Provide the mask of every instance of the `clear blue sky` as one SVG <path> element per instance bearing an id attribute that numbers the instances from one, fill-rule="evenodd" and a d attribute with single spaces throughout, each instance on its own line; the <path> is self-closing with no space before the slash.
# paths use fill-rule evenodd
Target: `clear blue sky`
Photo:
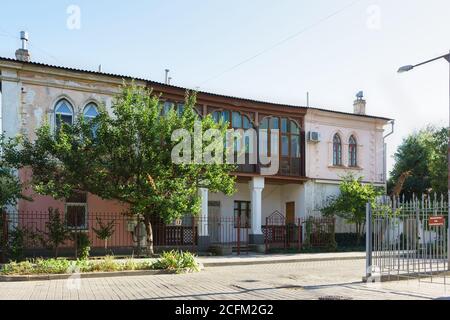
<path id="1" fill-rule="evenodd" d="M 12 57 L 20 42 L 16 38 L 20 30 L 28 30 L 31 38 L 30 47 L 34 61 L 95 70 L 102 63 L 104 71 L 163 81 L 165 68 L 172 69 L 173 84 L 194 88 L 201 85 L 201 90 L 252 98 L 296 104 L 306 104 L 306 90 L 311 93 L 311 105 L 351 112 L 355 93 L 364 90 L 368 103 L 368 113 L 395 118 L 397 123 L 395 136 L 388 139 L 390 156 L 407 134 L 428 124 L 446 125 L 448 118 L 448 65 L 443 60 L 403 75 L 395 74 L 399 66 L 419 62 L 450 51 L 450 0 L 359 0 L 281 0 L 145 0 L 121 1 L 115 0 L 29 1 L 3 2 L 0 7 L 0 56 Z M 68 5 L 78 5 L 81 10 L 81 27 L 78 31 L 67 28 Z M 268 48 L 272 49 L 228 72 L 223 72 Z M 296 34 L 290 40 L 274 47 L 278 42 Z M 393 162 L 389 159 L 390 168 Z"/>

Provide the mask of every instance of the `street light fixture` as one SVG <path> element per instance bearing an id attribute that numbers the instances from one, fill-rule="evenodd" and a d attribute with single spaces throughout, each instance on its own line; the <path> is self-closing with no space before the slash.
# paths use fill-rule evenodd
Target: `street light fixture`
<path id="1" fill-rule="evenodd" d="M 449 208 L 448 217 L 448 226 L 447 249 L 448 267 L 449 271 L 450 269 L 450 131 L 449 132 L 449 144 L 448 153 L 449 165 L 448 170 L 449 174 L 448 179 L 448 204 Z M 427 61 L 420 63 L 416 65 L 407 65 L 400 68 L 399 67 L 398 73 L 404 73 L 410 71 L 419 66 L 421 66 L 437 60 L 444 59 L 448 61 L 450 64 L 450 52 L 449 54 L 443 55 Z M 450 96 L 450 85 L 449 87 L 449 98 Z M 449 119 L 449 125 L 450 123 L 450 117 Z M 449 128 L 450 129 L 450 125 Z"/>

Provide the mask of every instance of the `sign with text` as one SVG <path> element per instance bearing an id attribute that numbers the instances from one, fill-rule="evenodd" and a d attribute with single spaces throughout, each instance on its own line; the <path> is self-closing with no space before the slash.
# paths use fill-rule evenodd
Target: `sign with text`
<path id="1" fill-rule="evenodd" d="M 445 226 L 445 217 L 441 216 L 434 216 L 429 218 L 429 226 L 432 227 L 436 227 Z"/>

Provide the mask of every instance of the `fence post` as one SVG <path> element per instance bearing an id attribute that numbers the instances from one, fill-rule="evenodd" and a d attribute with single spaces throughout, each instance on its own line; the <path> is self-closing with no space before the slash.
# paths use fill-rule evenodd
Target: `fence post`
<path id="1" fill-rule="evenodd" d="M 238 214 L 237 221 L 237 254 L 240 255 L 240 239 L 241 233 L 240 235 L 241 231 L 241 218 Z"/>
<path id="2" fill-rule="evenodd" d="M 75 259 L 78 259 L 78 212 L 76 212 L 75 217 L 75 228 L 74 239 L 74 243 Z"/>
<path id="3" fill-rule="evenodd" d="M 372 208 L 370 203 L 367 203 L 366 208 L 366 279 L 369 279 L 372 275 Z"/>
<path id="4" fill-rule="evenodd" d="M 137 247 L 137 255 L 139 259 L 141 255 L 141 243 L 140 232 L 141 228 L 140 215 L 138 214 L 136 215 L 135 215 L 137 223 L 136 225 L 136 229 Z"/>
<path id="5" fill-rule="evenodd" d="M 298 248 L 299 252 L 301 251 L 302 247 L 302 231 L 301 218 L 299 218 L 298 221 Z"/>
<path id="6" fill-rule="evenodd" d="M 450 190 L 448 193 L 447 206 L 448 204 L 447 217 L 447 268 L 449 272 L 450 270 Z"/>

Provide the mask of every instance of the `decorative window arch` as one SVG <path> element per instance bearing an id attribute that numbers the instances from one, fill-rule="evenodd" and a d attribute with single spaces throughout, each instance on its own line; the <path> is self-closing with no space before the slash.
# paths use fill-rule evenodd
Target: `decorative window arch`
<path id="1" fill-rule="evenodd" d="M 349 167 L 357 167 L 358 165 L 357 156 L 358 150 L 357 141 L 354 135 L 351 135 L 349 139 Z"/>
<path id="2" fill-rule="evenodd" d="M 243 130 L 254 128 L 254 126 L 249 116 L 246 115 L 238 111 L 218 110 L 216 110 L 211 114 L 215 122 L 220 122 L 221 120 L 229 123 L 230 128 L 239 129 L 245 129 Z"/>
<path id="3" fill-rule="evenodd" d="M 333 165 L 336 166 L 341 166 L 343 165 L 342 158 L 342 141 L 340 135 L 337 133 L 336 133 L 333 138 Z"/>
<path id="4" fill-rule="evenodd" d="M 93 102 L 89 102 L 85 107 L 83 113 L 84 118 L 88 119 L 86 120 L 91 120 L 96 118 L 99 114 L 97 104 Z"/>
<path id="5" fill-rule="evenodd" d="M 56 131 L 60 130 L 63 124 L 72 125 L 73 125 L 74 117 L 74 110 L 72 105 L 67 99 L 63 98 L 58 101 L 55 106 L 55 125 Z"/>

